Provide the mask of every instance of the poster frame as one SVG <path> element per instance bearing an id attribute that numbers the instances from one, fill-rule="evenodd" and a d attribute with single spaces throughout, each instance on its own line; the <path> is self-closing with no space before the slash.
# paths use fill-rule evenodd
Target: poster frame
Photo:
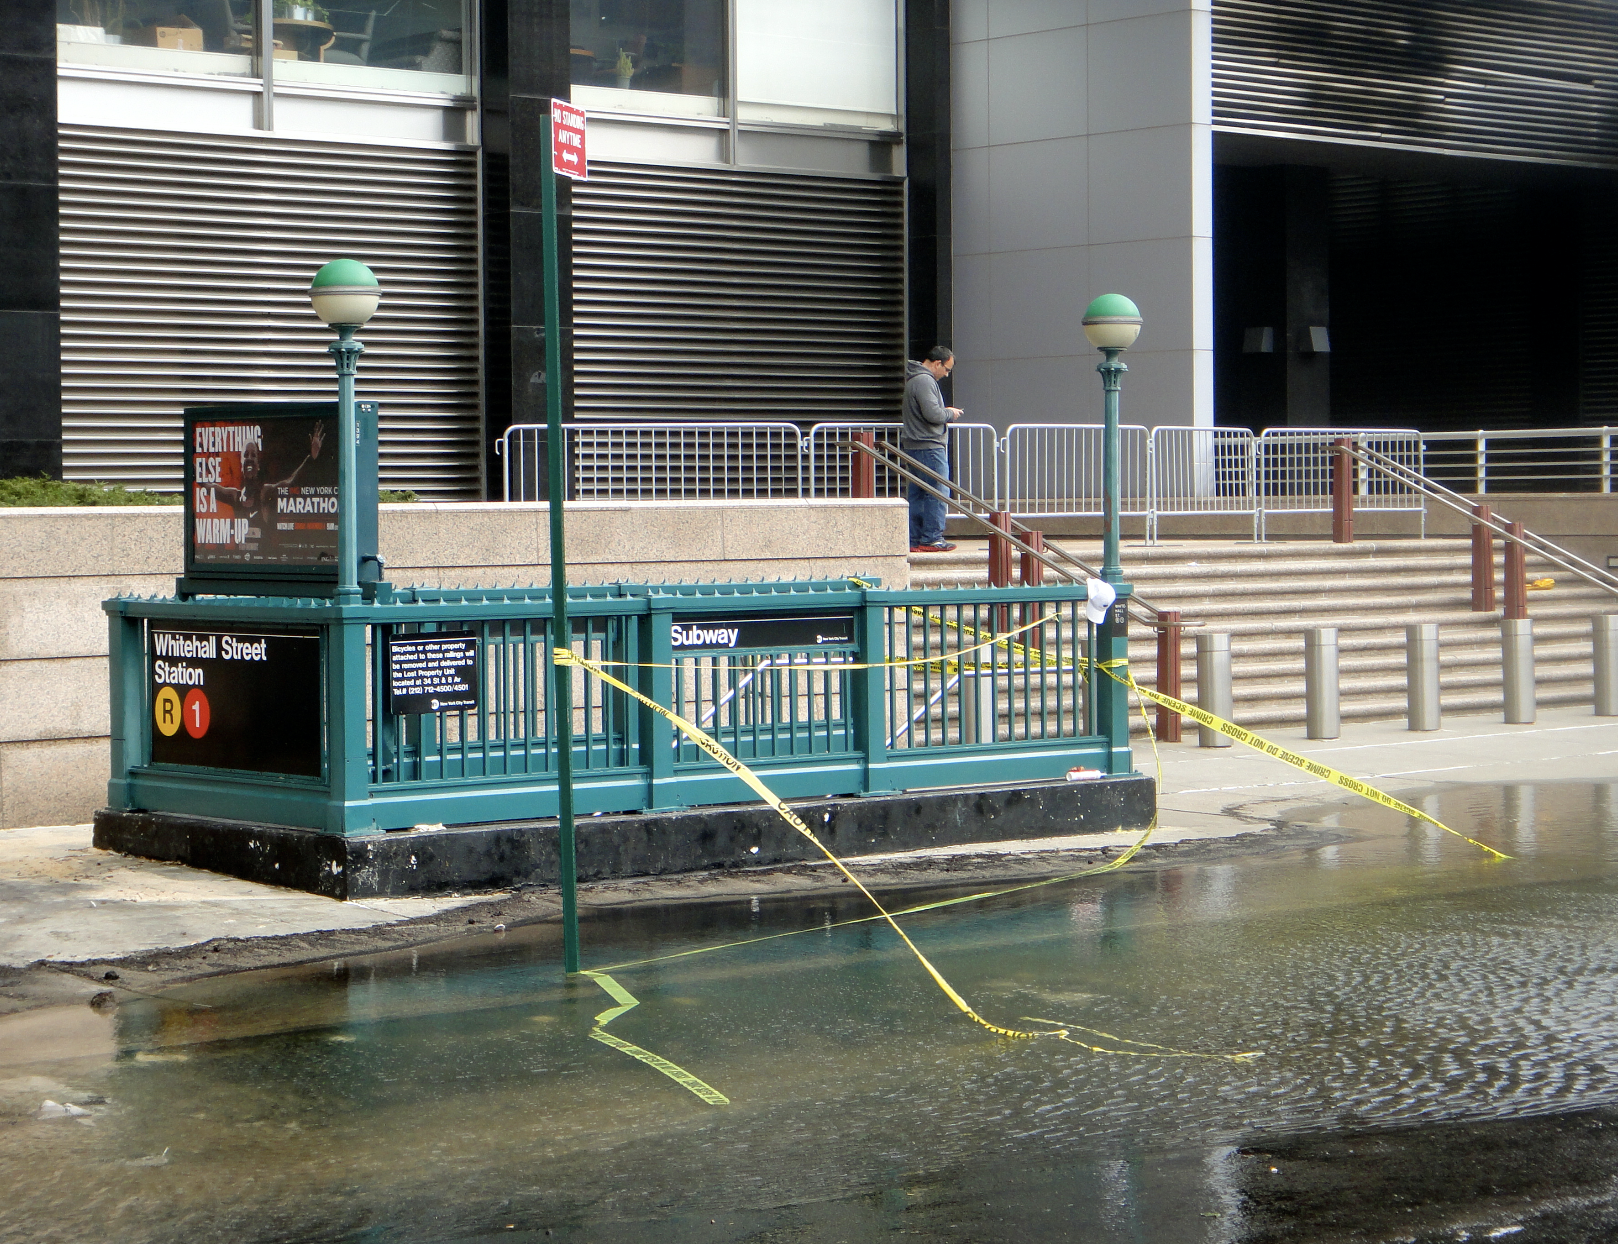
<path id="1" fill-rule="evenodd" d="M 197 423 L 223 419 L 280 422 L 329 417 L 340 424 L 338 402 L 222 403 L 183 408 L 184 520 L 183 536 L 184 574 L 176 583 L 176 595 L 183 599 L 196 595 L 220 595 L 333 597 L 337 589 L 338 569 L 335 560 L 328 566 L 243 565 L 197 562 L 194 536 L 196 515 L 194 430 Z M 358 578 L 365 599 L 373 599 L 383 569 L 378 555 L 378 404 L 372 400 L 355 402 L 357 435 L 356 456 L 357 499 L 339 497 L 340 512 L 350 512 L 357 516 Z"/>

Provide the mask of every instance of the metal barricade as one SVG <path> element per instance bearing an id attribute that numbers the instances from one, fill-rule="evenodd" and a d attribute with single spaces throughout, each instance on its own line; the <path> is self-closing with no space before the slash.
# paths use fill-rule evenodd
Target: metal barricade
<path id="1" fill-rule="evenodd" d="M 545 448 L 548 431 L 546 425 L 511 425 L 495 443 L 495 452 L 502 462 L 503 498 L 508 503 L 543 500 L 547 494 L 547 457 Z M 562 431 L 564 454 L 566 450 L 568 429 L 564 427 Z"/>
<path id="2" fill-rule="evenodd" d="M 654 423 L 577 423 L 569 426 L 574 498 L 585 500 L 727 500 L 793 498 L 803 496 L 805 481 L 801 432 L 790 422 L 668 422 Z"/>
<path id="3" fill-rule="evenodd" d="M 1012 424 L 1002 442 L 1003 461 L 1000 506 L 1019 518 L 1043 516 L 1101 516 L 1104 431 L 1101 425 Z M 1140 517 L 1149 511 L 1148 478 L 1149 432 L 1143 425 L 1127 425 L 1120 427 L 1119 514 Z"/>
<path id="4" fill-rule="evenodd" d="M 1165 515 L 1177 516 L 1216 513 L 1251 514 L 1255 540 L 1259 537 L 1261 524 L 1257 506 L 1256 479 L 1256 438 L 1245 428 L 1163 427 L 1152 429 L 1149 451 L 1149 465 L 1147 543 L 1155 543 L 1158 537 L 1158 520 Z"/>
<path id="5" fill-rule="evenodd" d="M 1604 427 L 1422 433 L 1424 467 L 1429 477 L 1459 492 L 1473 494 L 1534 491 L 1611 493 L 1617 461 L 1613 439 L 1618 428 Z"/>
<path id="6" fill-rule="evenodd" d="M 1346 439 L 1391 458 L 1419 474 L 1422 469 L 1422 434 L 1411 429 L 1274 428 L 1265 430 L 1257 441 L 1255 488 L 1259 539 L 1264 538 L 1266 515 L 1278 513 L 1330 512 L 1332 508 L 1331 482 L 1335 440 Z M 1355 465 L 1354 510 L 1417 511 L 1425 516 L 1425 497 L 1416 487 L 1359 462 Z"/>
<path id="7" fill-rule="evenodd" d="M 854 422 L 833 422 L 814 425 L 805 441 L 806 495 L 823 499 L 852 496 L 851 452 L 840 444 L 859 432 L 872 433 L 877 443 L 900 448 L 900 423 Z M 962 487 L 987 500 L 998 502 L 1000 443 L 993 425 L 977 423 L 954 423 L 947 428 L 951 479 Z M 876 497 L 897 498 L 905 495 L 905 483 L 897 473 L 879 463 L 875 464 Z"/>

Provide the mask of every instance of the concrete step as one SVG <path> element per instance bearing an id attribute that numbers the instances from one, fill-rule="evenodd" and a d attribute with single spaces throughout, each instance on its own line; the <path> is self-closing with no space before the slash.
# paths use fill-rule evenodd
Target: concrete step
<path id="1" fill-rule="evenodd" d="M 1198 629 L 1231 633 L 1234 693 L 1238 719 L 1245 724 L 1284 724 L 1304 721 L 1303 632 L 1318 625 L 1338 628 L 1341 702 L 1345 719 L 1399 718 L 1405 711 L 1405 626 L 1430 621 L 1439 624 L 1441 693 L 1446 711 L 1483 711 L 1500 705 L 1500 611 L 1472 612 L 1470 542 L 1463 539 L 1395 539 L 1339 545 L 1323 541 L 1269 542 L 1211 541 L 1127 547 L 1123 562 L 1141 597 L 1203 626 L 1186 630 L 1182 643 L 1182 688 L 1186 699 L 1195 700 L 1195 636 Z M 1556 588 L 1529 597 L 1530 616 L 1535 620 L 1537 680 L 1544 703 L 1590 703 L 1593 697 L 1590 617 L 1618 610 L 1618 599 L 1537 558 L 1528 559 L 1529 578 L 1554 577 Z M 954 554 L 911 556 L 914 586 L 982 585 L 987 579 L 987 541 L 963 542 Z M 1155 686 L 1156 640 L 1149 628 L 1133 626 L 1129 651 L 1132 671 L 1143 686 Z M 1090 564 L 1099 564 L 1102 550 L 1094 541 L 1070 541 L 1063 546 Z M 1496 551 L 1497 582 L 1503 579 L 1503 551 Z"/>

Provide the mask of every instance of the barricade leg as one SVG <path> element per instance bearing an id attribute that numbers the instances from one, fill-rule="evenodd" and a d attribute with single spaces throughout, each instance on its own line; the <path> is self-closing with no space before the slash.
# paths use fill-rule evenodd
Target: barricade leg
<path id="1" fill-rule="evenodd" d="M 1233 696 L 1231 680 L 1231 636 L 1225 632 L 1205 633 L 1197 635 L 1197 705 L 1214 715 L 1229 721 L 1233 715 Z M 1199 726 L 1199 747 L 1230 747 L 1233 741 L 1228 737 L 1206 727 Z"/>
<path id="2" fill-rule="evenodd" d="M 1306 737 L 1310 739 L 1337 739 L 1340 735 L 1340 705 L 1338 631 L 1335 627 L 1310 628 L 1305 634 L 1306 728 Z"/>
<path id="3" fill-rule="evenodd" d="M 1432 731 L 1441 728 L 1440 666 L 1439 628 L 1435 622 L 1407 626 L 1407 724 L 1410 731 Z"/>
<path id="4" fill-rule="evenodd" d="M 1183 629 L 1180 623 L 1180 612 L 1176 610 L 1161 610 L 1159 614 L 1159 625 L 1157 635 L 1157 690 L 1161 693 L 1178 699 L 1182 697 L 1181 645 Z M 1182 716 L 1159 704 L 1156 709 L 1156 735 L 1162 742 L 1182 742 Z"/>
<path id="5" fill-rule="evenodd" d="M 1595 716 L 1618 716 L 1618 614 L 1595 615 L 1592 620 L 1594 657 Z"/>
<path id="6" fill-rule="evenodd" d="M 1496 608 L 1496 598 L 1493 553 L 1493 531 L 1484 523 L 1493 517 L 1491 507 L 1481 503 L 1474 506 L 1474 516 L 1481 521 L 1472 523 L 1472 602 L 1471 607 L 1473 611 L 1491 611 Z"/>
<path id="7" fill-rule="evenodd" d="M 1504 698 L 1504 722 L 1512 724 L 1533 724 L 1537 718 L 1532 620 L 1527 618 L 1504 618 L 1502 622 L 1502 667 Z"/>

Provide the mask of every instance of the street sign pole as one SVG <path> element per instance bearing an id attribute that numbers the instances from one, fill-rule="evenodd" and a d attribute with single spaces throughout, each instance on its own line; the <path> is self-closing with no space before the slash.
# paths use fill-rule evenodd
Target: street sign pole
<path id="1" fill-rule="evenodd" d="M 553 653 L 570 648 L 564 530 L 566 466 L 562 437 L 562 397 L 561 326 L 557 216 L 556 123 L 546 126 L 546 150 L 542 171 L 545 363 L 547 423 L 547 465 L 553 617 L 552 628 Z M 551 702 L 557 751 L 559 842 L 559 877 L 562 903 L 564 971 L 571 976 L 580 970 L 575 823 L 572 772 L 572 667 L 552 662 Z"/>

